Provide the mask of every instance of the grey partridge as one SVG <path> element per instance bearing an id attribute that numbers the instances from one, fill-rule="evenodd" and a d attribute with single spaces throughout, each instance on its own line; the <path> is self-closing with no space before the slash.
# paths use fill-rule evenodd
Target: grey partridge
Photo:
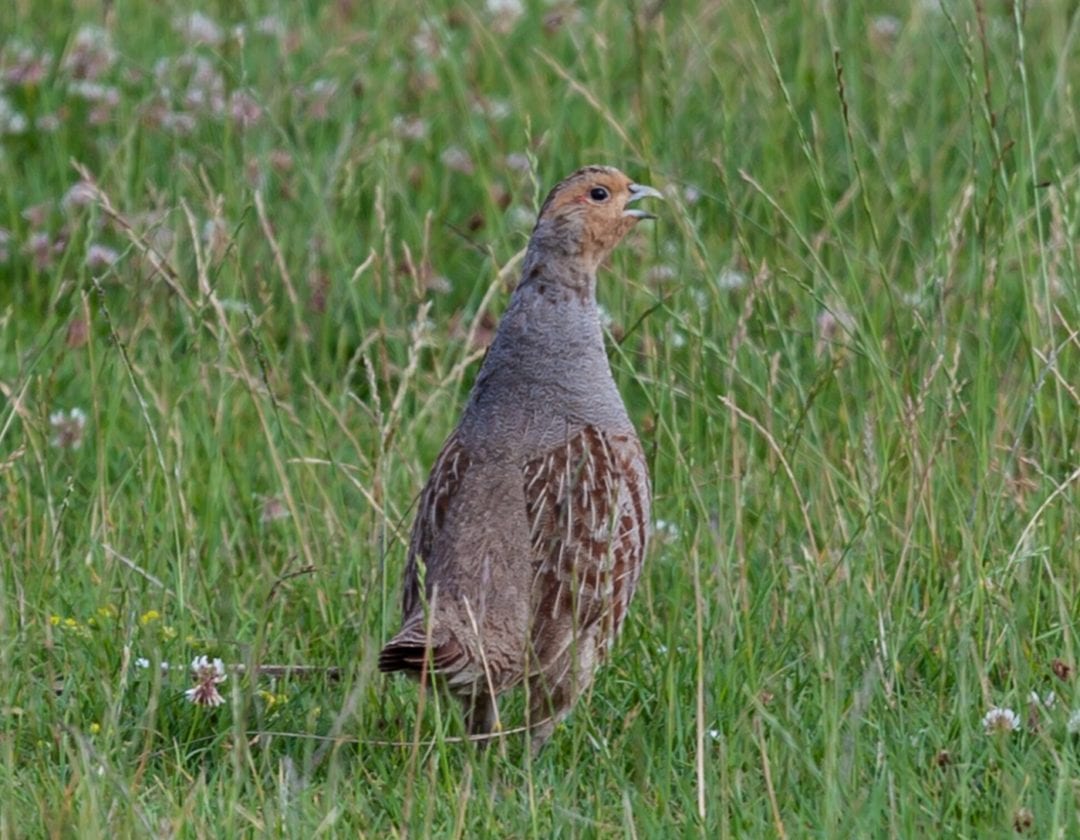
<path id="1" fill-rule="evenodd" d="M 656 217 L 630 204 L 644 197 L 661 197 L 655 189 L 634 183 L 614 167 L 587 165 L 555 186 L 542 206 L 526 252 L 521 277 L 476 380 L 463 415 L 434 464 L 420 500 L 410 542 L 404 580 L 402 629 L 382 649 L 378 665 L 383 672 L 405 671 L 421 678 L 431 677 L 463 700 L 470 734 L 490 733 L 497 720 L 496 697 L 514 686 L 525 684 L 533 751 L 538 751 L 586 688 L 620 630 L 641 571 L 650 529 L 650 487 L 645 456 L 610 371 L 596 298 L 597 268 L 638 220 Z"/>

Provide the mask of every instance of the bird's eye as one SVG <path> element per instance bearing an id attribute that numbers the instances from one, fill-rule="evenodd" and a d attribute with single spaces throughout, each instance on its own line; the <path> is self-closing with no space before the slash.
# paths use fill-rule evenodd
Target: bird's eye
<path id="1" fill-rule="evenodd" d="M 599 202 L 604 201 L 609 197 L 609 193 L 606 188 L 597 186 L 591 189 L 589 194 L 591 199 Z"/>

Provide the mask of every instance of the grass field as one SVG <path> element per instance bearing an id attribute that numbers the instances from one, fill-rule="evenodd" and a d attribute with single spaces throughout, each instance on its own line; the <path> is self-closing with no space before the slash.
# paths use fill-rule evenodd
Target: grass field
<path id="1" fill-rule="evenodd" d="M 648 2 L 326 3 L 13 1 L 0 14 L 0 836 L 27 836 L 910 837 L 1080 837 L 1080 9 L 1076 2 Z M 397 626 L 399 586 L 414 499 L 474 377 L 544 191 L 582 163 L 609 162 L 669 195 L 659 220 L 622 246 L 600 279 L 614 370 L 651 460 L 656 534 L 625 632 L 594 688 L 536 761 L 518 734 L 483 752 L 464 745 L 457 706 L 374 670 L 379 646 Z M 189 663 L 202 654 L 230 665 L 218 708 L 189 703 Z M 311 672 L 253 676 L 264 665 L 309 665 Z M 520 724 L 521 698 L 508 699 L 503 718 Z"/>

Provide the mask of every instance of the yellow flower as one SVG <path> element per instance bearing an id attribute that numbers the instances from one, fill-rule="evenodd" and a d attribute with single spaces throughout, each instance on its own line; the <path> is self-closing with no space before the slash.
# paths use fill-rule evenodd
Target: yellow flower
<path id="1" fill-rule="evenodd" d="M 178 634 L 176 628 L 170 625 L 163 625 L 161 629 L 161 635 L 166 640 L 171 640 L 176 638 Z"/>
<path id="2" fill-rule="evenodd" d="M 93 735 L 100 733 L 101 729 L 101 725 L 97 722 L 92 722 L 88 728 L 89 733 Z"/>
<path id="3" fill-rule="evenodd" d="M 139 621 L 142 626 L 146 626 L 161 619 L 161 615 L 157 610 L 151 609 L 140 616 Z"/>
<path id="4" fill-rule="evenodd" d="M 97 609 L 97 613 L 100 618 L 115 618 L 118 614 L 117 608 L 111 604 L 107 604 Z"/>
<path id="5" fill-rule="evenodd" d="M 61 622 L 61 617 L 55 614 L 51 614 L 49 618 L 49 623 L 53 626 L 58 626 Z"/>
<path id="6" fill-rule="evenodd" d="M 78 621 L 74 617 L 69 617 L 64 619 L 63 623 L 66 628 L 73 629 L 78 627 L 79 625 Z"/>
<path id="7" fill-rule="evenodd" d="M 284 693 L 275 694 L 267 690 L 259 690 L 258 693 L 268 709 L 274 707 L 275 705 L 287 703 L 288 695 Z"/>

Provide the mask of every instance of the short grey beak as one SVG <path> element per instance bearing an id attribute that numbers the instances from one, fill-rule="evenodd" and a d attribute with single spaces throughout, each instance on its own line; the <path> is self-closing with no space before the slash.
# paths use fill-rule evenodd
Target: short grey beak
<path id="1" fill-rule="evenodd" d="M 631 183 L 629 186 L 631 196 L 627 201 L 627 206 L 631 203 L 647 197 L 657 198 L 663 200 L 664 196 L 656 189 L 649 186 Z M 655 215 L 644 210 L 629 207 L 623 211 L 623 217 L 630 217 L 638 219 L 653 219 L 657 218 Z"/>

